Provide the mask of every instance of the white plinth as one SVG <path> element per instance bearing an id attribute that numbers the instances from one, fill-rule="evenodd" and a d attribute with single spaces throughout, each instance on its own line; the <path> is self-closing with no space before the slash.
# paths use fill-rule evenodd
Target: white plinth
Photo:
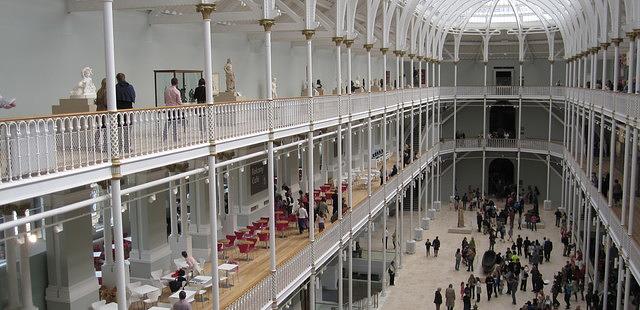
<path id="1" fill-rule="evenodd" d="M 434 209 L 428 209 L 427 212 L 426 217 L 428 217 L 430 219 L 435 219 L 436 210 Z"/>
<path id="2" fill-rule="evenodd" d="M 422 219 L 421 220 L 421 228 L 424 230 L 429 230 L 430 226 L 430 223 L 431 219 L 429 218 L 424 218 Z"/>
<path id="3" fill-rule="evenodd" d="M 441 209 L 441 202 L 439 201 L 435 201 L 433 204 L 433 209 L 437 210 L 438 211 L 442 210 Z"/>
<path id="4" fill-rule="evenodd" d="M 409 254 L 414 254 L 415 252 L 415 246 L 416 242 L 413 240 L 407 240 L 406 243 L 406 253 Z"/>
<path id="5" fill-rule="evenodd" d="M 92 112 L 96 112 L 96 106 L 94 103 L 94 98 L 72 98 L 68 99 L 64 98 L 59 100 L 59 105 L 52 105 L 52 114 L 56 115 L 59 114 L 75 113 Z"/>
<path id="6" fill-rule="evenodd" d="M 423 230 L 422 228 L 415 228 L 414 231 L 414 240 L 416 241 L 420 241 L 422 240 Z"/>
<path id="7" fill-rule="evenodd" d="M 548 211 L 552 210 L 551 200 L 544 200 L 544 210 Z"/>

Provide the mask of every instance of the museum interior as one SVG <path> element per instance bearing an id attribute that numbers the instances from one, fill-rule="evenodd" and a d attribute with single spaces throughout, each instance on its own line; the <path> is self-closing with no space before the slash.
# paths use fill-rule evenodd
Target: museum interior
<path id="1" fill-rule="evenodd" d="M 640 0 L 1 0 L 0 11 L 0 309 L 215 309 L 245 310 L 266 309 L 317 310 L 346 309 L 640 309 L 640 221 L 640 178 L 638 134 L 640 121 Z"/>

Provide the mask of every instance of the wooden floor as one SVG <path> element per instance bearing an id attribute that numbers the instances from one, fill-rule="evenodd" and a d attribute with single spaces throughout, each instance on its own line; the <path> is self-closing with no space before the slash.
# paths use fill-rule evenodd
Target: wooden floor
<path id="1" fill-rule="evenodd" d="M 237 251 L 230 253 L 231 257 L 239 257 L 238 261 L 240 262 L 238 276 L 234 285 L 229 288 L 220 288 L 220 303 L 221 309 L 225 309 L 263 279 L 270 275 L 270 257 L 269 250 L 262 247 L 253 251 L 250 256 L 252 260 L 248 261 L 244 260 L 245 254 L 240 255 Z M 308 231 L 300 235 L 297 228 L 290 228 L 285 238 L 276 238 L 276 252 L 277 260 L 276 264 L 279 266 L 292 258 L 309 244 Z M 354 208 L 367 197 L 367 188 L 363 186 L 354 186 L 353 193 L 353 204 Z M 195 302 L 192 304 L 194 309 L 211 309 L 212 307 L 210 295 L 208 301 L 202 302 Z M 375 178 L 372 183 L 372 192 L 377 191 L 380 187 L 379 178 Z M 395 156 L 391 156 L 388 160 L 388 172 L 395 162 Z M 159 298 L 160 302 L 168 302 L 168 292 L 166 292 Z M 206 274 L 210 274 L 211 270 L 211 263 L 206 263 L 204 269 Z M 331 221 L 325 221 L 326 228 L 332 227 Z M 321 234 L 316 228 L 316 239 Z M 221 259 L 218 263 L 224 263 Z M 344 199 L 347 198 L 345 193 Z"/>

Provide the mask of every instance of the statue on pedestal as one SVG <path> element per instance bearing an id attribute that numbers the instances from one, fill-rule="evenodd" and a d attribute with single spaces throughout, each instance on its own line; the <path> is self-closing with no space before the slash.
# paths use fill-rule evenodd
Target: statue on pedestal
<path id="1" fill-rule="evenodd" d="M 235 74 L 233 70 L 232 63 L 232 62 L 230 58 L 228 58 L 224 68 L 226 80 L 226 92 L 230 93 L 235 94 L 236 89 L 235 80 Z"/>
<path id="2" fill-rule="evenodd" d="M 74 99 L 79 98 L 83 99 L 86 98 L 96 98 L 96 87 L 92 81 L 92 77 L 93 73 L 91 67 L 84 67 L 81 72 L 82 79 L 77 85 L 70 93 L 70 98 Z"/>
<path id="3" fill-rule="evenodd" d="M 271 86 L 272 94 L 272 98 L 276 98 L 278 97 L 277 92 L 277 80 L 274 76 L 272 79 Z"/>
<path id="4" fill-rule="evenodd" d="M 462 208 L 457 208 L 458 212 L 458 222 L 457 226 L 458 228 L 462 228 L 465 227 L 464 222 L 464 210 L 463 212 Z"/>

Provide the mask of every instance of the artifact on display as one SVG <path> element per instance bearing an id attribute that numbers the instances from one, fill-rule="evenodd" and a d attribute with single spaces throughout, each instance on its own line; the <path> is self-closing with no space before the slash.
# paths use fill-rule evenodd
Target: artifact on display
<path id="1" fill-rule="evenodd" d="M 233 70 L 232 62 L 230 58 L 228 58 L 224 68 L 226 80 L 226 91 L 235 95 L 236 90 L 235 79 L 235 74 Z"/>
<path id="2" fill-rule="evenodd" d="M 96 98 L 96 87 L 93 82 L 92 79 L 93 72 L 91 67 L 84 67 L 81 71 L 82 80 L 78 83 L 76 87 L 70 92 L 70 98 L 75 99 Z"/>
<path id="3" fill-rule="evenodd" d="M 277 80 L 274 76 L 272 79 L 271 85 L 272 93 L 272 98 L 276 98 L 278 97 L 277 92 Z"/>
<path id="4" fill-rule="evenodd" d="M 14 98 L 7 98 L 3 97 L 0 93 L 0 108 L 6 109 L 10 109 L 16 106 L 16 99 Z"/>

